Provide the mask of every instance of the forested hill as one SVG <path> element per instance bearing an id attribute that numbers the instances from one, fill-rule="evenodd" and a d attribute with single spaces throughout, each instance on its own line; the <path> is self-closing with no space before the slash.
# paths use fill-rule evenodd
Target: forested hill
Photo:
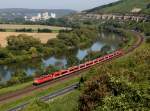
<path id="1" fill-rule="evenodd" d="M 92 13 L 120 13 L 124 14 L 126 13 L 130 13 L 134 10 L 139 9 L 141 9 L 140 13 L 146 14 L 150 14 L 150 0 L 120 0 L 116 2 L 115 2 L 105 5 L 101 6 L 88 10 L 87 10 L 83 12 Z"/>

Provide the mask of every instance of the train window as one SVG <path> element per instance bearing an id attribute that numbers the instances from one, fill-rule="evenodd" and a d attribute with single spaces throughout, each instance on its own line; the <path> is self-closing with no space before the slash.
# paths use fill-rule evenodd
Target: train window
<path id="1" fill-rule="evenodd" d="M 71 69 L 68 71 L 73 71 L 75 69 Z"/>
<path id="2" fill-rule="evenodd" d="M 116 55 L 119 55 L 119 52 L 116 52 Z"/>
<path id="3" fill-rule="evenodd" d="M 57 76 L 61 75 L 59 74 L 61 73 L 57 72 L 53 74 L 54 77 Z"/>
<path id="4" fill-rule="evenodd" d="M 86 66 L 90 64 L 88 63 L 86 63 Z"/>
<path id="5" fill-rule="evenodd" d="M 88 66 L 94 63 L 92 62 L 90 62 L 86 64 Z"/>
<path id="6" fill-rule="evenodd" d="M 80 69 L 81 68 L 85 67 L 85 65 L 80 65 Z"/>
<path id="7" fill-rule="evenodd" d="M 80 68 L 86 67 L 84 66 L 80 66 Z"/>
<path id="8" fill-rule="evenodd" d="M 104 59 L 104 58 L 100 58 L 99 61 L 105 60 Z"/>
<path id="9" fill-rule="evenodd" d="M 76 69 L 71 69 L 68 71 L 74 71 Z"/>
<path id="10" fill-rule="evenodd" d="M 75 70 L 79 68 L 78 67 L 76 68 L 75 69 Z"/>
<path id="11" fill-rule="evenodd" d="M 94 63 L 97 63 L 99 61 L 95 60 Z"/>
<path id="12" fill-rule="evenodd" d="M 73 71 L 78 69 L 80 68 L 76 66 L 74 67 L 69 69 L 69 71 Z"/>
<path id="13" fill-rule="evenodd" d="M 111 57 L 113 57 L 113 55 L 108 56 Z"/>
<path id="14" fill-rule="evenodd" d="M 64 74 L 68 72 L 67 70 L 62 72 L 60 73 L 63 74 Z"/>
<path id="15" fill-rule="evenodd" d="M 108 59 L 110 57 L 107 56 L 104 58 Z"/>

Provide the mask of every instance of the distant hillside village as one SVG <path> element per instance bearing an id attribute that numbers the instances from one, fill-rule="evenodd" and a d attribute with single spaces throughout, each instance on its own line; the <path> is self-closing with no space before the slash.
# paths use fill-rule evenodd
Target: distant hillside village
<path id="1" fill-rule="evenodd" d="M 25 21 L 30 21 L 34 22 L 44 20 L 44 21 L 49 19 L 52 18 L 56 18 L 56 14 L 54 13 L 50 13 L 50 16 L 48 12 L 44 12 L 46 13 L 38 13 L 37 16 L 26 16 L 24 17 Z"/>

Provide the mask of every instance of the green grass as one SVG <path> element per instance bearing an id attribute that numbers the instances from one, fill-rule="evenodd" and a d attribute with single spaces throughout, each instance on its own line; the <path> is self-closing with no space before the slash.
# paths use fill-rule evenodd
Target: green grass
<path id="1" fill-rule="evenodd" d="M 128 31 L 125 32 L 129 39 L 129 41 L 123 48 L 123 50 L 127 50 L 130 46 L 131 48 L 131 44 L 132 46 L 135 42 L 136 44 L 137 39 L 138 40 L 135 36 L 135 35 L 130 32 L 126 32 Z"/>
<path id="2" fill-rule="evenodd" d="M 64 96 L 60 97 L 56 99 L 51 102 L 48 103 L 50 106 L 51 111 L 74 111 L 78 109 L 78 101 L 80 93 L 80 92 L 81 91 L 77 90 L 73 92 Z"/>
<path id="3" fill-rule="evenodd" d="M 45 103 L 41 101 L 37 100 L 35 100 L 29 105 L 27 105 L 29 106 L 22 111 L 42 111 L 40 110 L 45 111 L 77 111 L 78 109 L 78 98 L 80 94 L 80 92 L 81 91 L 77 90 L 76 91 L 69 93 L 66 95 L 64 95 L 53 100 L 49 102 Z"/>
<path id="4" fill-rule="evenodd" d="M 29 86 L 32 85 L 33 82 L 31 81 L 26 83 L 25 83 L 12 86 L 0 89 L 0 95 L 2 95 L 8 93 L 14 92 L 21 89 L 25 89 L 24 88 Z"/>
<path id="5" fill-rule="evenodd" d="M 130 13 L 133 8 L 140 8 L 142 9 L 142 13 L 149 14 L 150 14 L 150 8 L 147 9 L 147 5 L 150 4 L 150 0 L 121 0 L 121 1 L 113 3 L 113 4 L 103 6 L 97 7 L 93 9 L 89 10 L 89 12 L 105 13 L 125 13 L 123 14 L 127 13 Z"/>

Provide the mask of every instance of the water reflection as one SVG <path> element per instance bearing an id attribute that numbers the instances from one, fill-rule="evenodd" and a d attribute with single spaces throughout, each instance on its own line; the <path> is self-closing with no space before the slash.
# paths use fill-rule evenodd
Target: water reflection
<path id="1" fill-rule="evenodd" d="M 67 63 L 66 59 L 64 57 L 59 59 L 54 57 L 51 57 L 47 59 L 42 59 L 42 61 L 45 67 L 48 67 L 50 65 L 56 65 L 61 66 L 65 66 Z"/>
<path id="2" fill-rule="evenodd" d="M 117 36 L 116 34 L 110 33 L 101 33 L 101 37 L 97 39 L 94 43 L 89 46 L 86 47 L 88 48 L 82 49 L 78 49 L 70 51 L 68 51 L 66 55 L 64 55 L 61 57 L 53 56 L 45 58 L 39 59 L 37 59 L 16 64 L 5 65 L 1 65 L 0 68 L 0 82 L 4 82 L 9 80 L 11 78 L 11 74 L 17 70 L 23 70 L 29 75 L 31 75 L 35 73 L 41 66 L 46 67 L 50 65 L 52 65 L 63 68 L 66 67 L 76 64 L 78 64 L 87 56 L 90 51 L 101 51 L 102 47 L 104 47 L 106 45 L 110 46 L 112 51 L 116 50 L 117 47 L 121 40 L 121 37 Z"/>

